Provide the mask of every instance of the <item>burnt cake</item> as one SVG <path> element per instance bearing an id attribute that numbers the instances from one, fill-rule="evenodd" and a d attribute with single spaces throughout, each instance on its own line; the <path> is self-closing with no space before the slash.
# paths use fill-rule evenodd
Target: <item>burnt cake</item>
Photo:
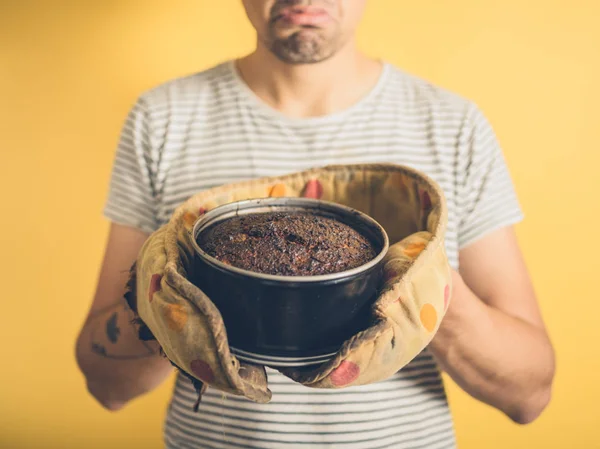
<path id="1" fill-rule="evenodd" d="M 275 212 L 271 213 L 250 214 L 227 219 L 208 228 L 198 236 L 198 244 L 206 253 L 224 263 L 242 269 L 265 274 L 289 276 L 310 276 L 330 274 L 353 269 L 366 263 L 376 257 L 377 250 L 371 241 L 353 228 L 335 219 L 308 213 L 290 213 Z"/>

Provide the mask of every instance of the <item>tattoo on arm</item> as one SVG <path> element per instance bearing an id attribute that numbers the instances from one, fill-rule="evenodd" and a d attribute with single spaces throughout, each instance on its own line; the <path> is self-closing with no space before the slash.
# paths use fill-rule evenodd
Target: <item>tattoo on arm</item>
<path id="1" fill-rule="evenodd" d="M 106 333 L 111 343 L 117 343 L 120 334 L 120 330 L 117 324 L 118 315 L 117 312 L 114 312 L 109 319 L 106 324 Z"/>
<path id="2" fill-rule="evenodd" d="M 91 336 L 91 350 L 98 355 L 109 359 L 118 360 L 134 360 L 151 357 L 159 354 L 145 341 L 138 338 L 138 329 L 134 321 L 135 317 L 133 313 L 124 300 L 120 300 L 118 303 L 107 307 L 97 312 L 96 316 L 93 320 Z M 133 345 L 124 346 L 123 344 L 119 344 L 123 337 L 132 333 L 135 337 Z"/>

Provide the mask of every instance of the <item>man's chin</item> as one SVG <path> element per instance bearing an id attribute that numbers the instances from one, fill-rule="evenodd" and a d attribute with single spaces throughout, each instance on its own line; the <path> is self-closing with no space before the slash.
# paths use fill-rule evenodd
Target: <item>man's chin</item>
<path id="1" fill-rule="evenodd" d="M 310 53 L 293 52 L 285 51 L 276 48 L 272 48 L 271 51 L 279 60 L 287 64 L 294 65 L 307 65 L 316 64 L 327 60 L 332 57 L 334 53 L 329 54 L 325 55 L 312 52 Z"/>
<path id="2" fill-rule="evenodd" d="M 333 44 L 330 37 L 325 35 L 324 30 L 316 28 L 299 27 L 292 32 L 272 34 L 270 42 L 268 46 L 273 54 L 281 61 L 291 64 L 314 64 L 328 59 L 335 54 L 336 45 Z"/>

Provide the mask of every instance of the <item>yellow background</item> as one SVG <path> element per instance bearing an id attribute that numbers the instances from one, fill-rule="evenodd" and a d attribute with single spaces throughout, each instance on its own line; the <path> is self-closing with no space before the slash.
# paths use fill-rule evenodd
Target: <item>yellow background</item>
<path id="1" fill-rule="evenodd" d="M 75 367 L 73 344 L 93 293 L 108 226 L 100 216 L 119 130 L 128 109 L 140 92 L 170 78 L 193 72 L 252 49 L 254 37 L 237 0 L 192 0 L 16 1 L 0 0 L 0 241 L 1 319 L 0 448 L 160 448 L 162 423 L 171 383 L 114 415 L 102 410 L 87 394 L 82 377 Z M 492 121 L 502 143 L 528 219 L 517 228 L 558 356 L 558 369 L 552 404 L 538 421 L 524 428 L 513 424 L 496 411 L 476 402 L 449 382 L 449 393 L 461 449 L 498 448 L 600 448 L 600 379 L 598 241 L 600 141 L 600 5 L 597 1 L 535 0 L 472 0 L 432 1 L 370 0 L 360 35 L 361 46 L 369 52 L 476 101 Z"/>

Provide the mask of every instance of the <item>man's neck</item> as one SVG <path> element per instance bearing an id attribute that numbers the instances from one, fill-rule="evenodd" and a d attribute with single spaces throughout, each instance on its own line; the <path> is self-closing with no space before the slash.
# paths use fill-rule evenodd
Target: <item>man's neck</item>
<path id="1" fill-rule="evenodd" d="M 268 105 L 291 117 L 310 117 L 327 115 L 346 109 L 361 99 L 376 85 L 382 70 L 381 64 L 368 58 L 357 51 L 354 45 L 348 45 L 332 57 L 320 63 L 299 65 L 283 63 L 264 47 L 259 46 L 255 52 L 237 61 L 237 67 L 242 78 L 253 92 Z"/>

